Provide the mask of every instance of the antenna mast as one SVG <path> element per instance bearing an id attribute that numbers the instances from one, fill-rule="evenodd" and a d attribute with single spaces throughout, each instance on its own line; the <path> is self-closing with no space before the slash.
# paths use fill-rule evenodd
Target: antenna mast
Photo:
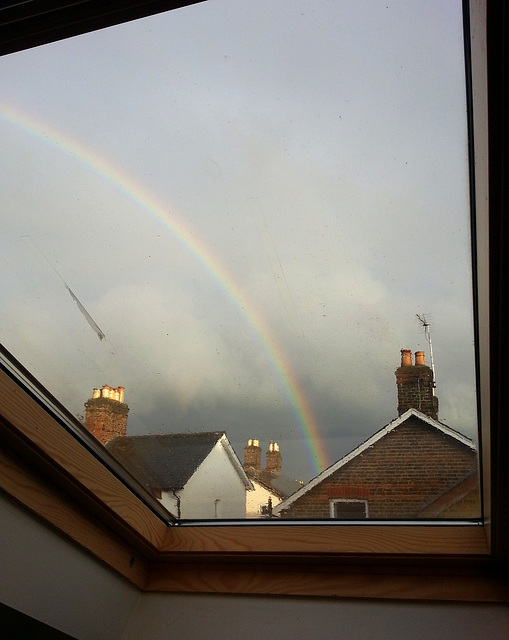
<path id="1" fill-rule="evenodd" d="M 424 313 L 422 316 L 418 314 L 415 315 L 423 327 L 425 336 L 430 348 L 430 357 L 431 367 L 433 375 L 433 395 L 435 395 L 436 380 L 435 375 L 435 370 L 434 365 L 432 343 L 430 329 L 430 325 Z"/>

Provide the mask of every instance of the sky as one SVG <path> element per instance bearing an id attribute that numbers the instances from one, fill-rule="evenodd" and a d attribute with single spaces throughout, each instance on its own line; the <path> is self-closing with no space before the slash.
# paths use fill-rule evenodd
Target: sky
<path id="1" fill-rule="evenodd" d="M 0 58 L 0 225 L 0 341 L 76 416 L 96 386 L 124 386 L 129 412 L 128 434 L 225 430 L 240 459 L 248 438 L 258 438 L 264 451 L 271 440 L 279 442 L 285 474 L 307 481 L 397 416 L 395 370 L 400 364 L 400 349 L 424 350 L 429 363 L 429 346 L 415 314 L 425 314 L 431 325 L 440 421 L 476 439 L 476 418 L 466 123 L 461 1 L 396 1 L 212 0 L 196 5 Z"/>

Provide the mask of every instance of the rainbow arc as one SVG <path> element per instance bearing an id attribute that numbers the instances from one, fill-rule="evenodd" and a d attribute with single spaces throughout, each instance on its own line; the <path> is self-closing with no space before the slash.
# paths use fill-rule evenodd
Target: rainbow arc
<path id="1" fill-rule="evenodd" d="M 175 212 L 171 212 L 141 185 L 119 168 L 86 146 L 48 124 L 5 104 L 0 104 L 0 113 L 4 120 L 73 158 L 87 169 L 112 185 L 127 198 L 137 204 L 141 210 L 147 212 L 175 237 L 207 272 L 224 294 L 239 310 L 266 354 L 271 367 L 289 403 L 296 424 L 305 442 L 308 458 L 316 475 L 328 465 L 328 459 L 318 426 L 311 409 L 308 399 L 282 349 L 275 340 L 262 316 L 240 289 L 232 276 L 204 240 L 191 231 Z"/>

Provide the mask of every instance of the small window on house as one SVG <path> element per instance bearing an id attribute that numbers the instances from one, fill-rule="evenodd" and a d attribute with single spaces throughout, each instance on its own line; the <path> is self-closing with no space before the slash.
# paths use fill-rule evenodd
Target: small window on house
<path id="1" fill-rule="evenodd" d="M 362 520 L 368 518 L 368 505 L 367 501 L 359 500 L 346 500 L 332 500 L 330 504 L 331 510 L 331 517 L 336 519 L 351 520 Z"/>
<path id="2" fill-rule="evenodd" d="M 466 94 L 461 0 L 439 0 L 435 3 L 266 0 L 251 2 L 220 0 L 191 6 L 1 58 L 0 145 L 7 159 L 0 197 L 4 242 L 0 256 L 4 302 L 0 307 L 0 341 L 77 418 L 77 427 L 106 448 L 171 514 L 184 520 L 261 518 L 296 519 L 368 518 L 393 518 L 480 518 L 476 384 Z"/>

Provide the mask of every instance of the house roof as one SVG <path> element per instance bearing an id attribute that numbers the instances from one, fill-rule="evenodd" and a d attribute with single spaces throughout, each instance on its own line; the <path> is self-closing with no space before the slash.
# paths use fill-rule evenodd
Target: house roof
<path id="1" fill-rule="evenodd" d="M 254 482 L 259 484 L 267 490 L 275 495 L 280 499 L 283 500 L 293 494 L 302 486 L 301 482 L 287 476 L 281 475 L 274 475 L 265 470 L 263 470 L 256 472 L 247 472 L 248 477 Z"/>
<path id="2" fill-rule="evenodd" d="M 474 472 L 467 475 L 464 480 L 443 492 L 442 494 L 435 498 L 418 513 L 418 518 L 428 518 L 440 516 L 446 510 L 463 500 L 466 496 L 479 489 L 478 475 Z"/>
<path id="3" fill-rule="evenodd" d="M 218 442 L 222 445 L 237 472 L 249 491 L 253 488 L 224 432 L 205 432 L 201 433 L 189 433 L 139 436 L 123 436 L 115 438 L 106 444 L 106 448 L 134 475 L 146 486 L 151 489 L 174 490 L 183 488 L 198 468 L 207 457 Z"/>
<path id="4" fill-rule="evenodd" d="M 415 409 L 411 408 L 396 419 L 389 423 L 349 453 L 332 465 L 326 469 L 295 493 L 275 507 L 273 512 L 278 513 L 287 508 L 296 500 L 319 484 L 342 467 L 371 447 L 389 433 L 411 418 L 416 418 L 433 427 L 443 434 L 452 438 L 473 451 L 476 451 L 476 446 L 473 441 L 457 431 L 419 411 Z"/>

